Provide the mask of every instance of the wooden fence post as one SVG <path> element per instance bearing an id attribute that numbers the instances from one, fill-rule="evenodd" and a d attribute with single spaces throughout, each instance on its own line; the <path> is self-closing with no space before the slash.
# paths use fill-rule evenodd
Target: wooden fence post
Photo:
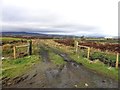
<path id="1" fill-rule="evenodd" d="M 29 55 L 32 55 L 32 40 L 30 40 L 29 43 Z"/>
<path id="2" fill-rule="evenodd" d="M 116 60 L 116 68 L 118 68 L 119 58 L 119 53 L 117 53 Z"/>
<path id="3" fill-rule="evenodd" d="M 90 47 L 88 47 L 87 59 L 88 58 L 89 60 L 90 52 Z"/>
<path id="4" fill-rule="evenodd" d="M 75 48 L 76 54 L 78 51 L 78 41 L 75 41 L 75 46 L 74 44 Z"/>
<path id="5" fill-rule="evenodd" d="M 29 42 L 28 40 L 28 43 L 27 52 L 29 56 Z"/>
<path id="6" fill-rule="evenodd" d="M 13 46 L 13 51 L 14 59 L 16 59 L 16 46 Z"/>

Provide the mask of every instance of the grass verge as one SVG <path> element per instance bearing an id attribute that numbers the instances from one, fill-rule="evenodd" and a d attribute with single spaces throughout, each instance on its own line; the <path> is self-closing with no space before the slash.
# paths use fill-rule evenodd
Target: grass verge
<path id="1" fill-rule="evenodd" d="M 62 57 L 57 54 L 56 54 L 52 52 L 49 53 L 50 59 L 54 64 L 61 66 L 59 65 L 64 65 L 66 63 Z"/>
<path id="2" fill-rule="evenodd" d="M 32 56 L 27 56 L 22 58 L 18 58 L 13 60 L 11 59 L 2 61 L 2 77 L 8 77 L 12 78 L 16 76 L 20 76 L 21 75 L 30 69 L 34 64 L 39 62 L 40 60 L 39 56 L 35 55 L 30 55 Z"/>
<path id="3" fill-rule="evenodd" d="M 82 63 L 85 67 L 94 71 L 102 75 L 112 78 L 116 80 L 118 80 L 118 69 L 117 69 L 113 67 L 109 67 L 103 63 L 98 60 L 95 61 L 97 62 L 90 63 L 90 60 L 86 59 L 88 58 L 79 57 L 78 59 L 78 55 L 70 55 L 72 59 L 73 58 L 77 63 Z"/>

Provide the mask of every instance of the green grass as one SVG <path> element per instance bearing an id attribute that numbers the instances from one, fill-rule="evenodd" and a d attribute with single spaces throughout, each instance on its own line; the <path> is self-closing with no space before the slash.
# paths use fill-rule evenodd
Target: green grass
<path id="1" fill-rule="evenodd" d="M 50 52 L 49 55 L 50 55 L 50 59 L 54 64 L 59 65 L 64 65 L 66 63 L 60 55 L 59 57 L 59 55 L 52 52 Z"/>
<path id="2" fill-rule="evenodd" d="M 32 56 L 27 56 L 25 57 L 12 60 L 12 59 L 2 61 L 2 77 L 8 77 L 12 78 L 16 76 L 20 76 L 21 75 L 30 69 L 34 64 L 39 62 L 40 60 L 39 56 L 35 55 L 30 55 Z"/>
<path id="3" fill-rule="evenodd" d="M 3 41 L 23 40 L 22 38 L 12 38 L 12 37 L 0 37 L 0 38 Z M 24 40 L 25 40 L 25 39 Z"/>
<path id="4" fill-rule="evenodd" d="M 94 59 L 103 59 L 101 60 L 105 59 L 104 60 L 106 59 L 108 61 L 115 62 L 116 60 L 116 55 L 112 54 L 107 54 L 106 52 L 102 52 L 99 51 L 91 53 L 91 55 L 90 55 L 94 61 Z"/>

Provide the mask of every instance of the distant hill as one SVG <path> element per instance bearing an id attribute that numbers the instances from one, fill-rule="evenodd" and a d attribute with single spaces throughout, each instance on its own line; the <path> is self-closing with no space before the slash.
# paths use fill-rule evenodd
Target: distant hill
<path id="1" fill-rule="evenodd" d="M 25 32 L 2 32 L 2 36 L 22 36 L 26 35 L 31 36 L 46 36 L 46 34 L 33 33 Z"/>
<path id="2" fill-rule="evenodd" d="M 12 37 L 20 37 L 33 38 L 71 38 L 76 37 L 78 36 L 66 35 L 58 35 L 46 34 L 36 33 L 22 32 L 2 32 L 2 36 L 9 37 L 9 36 Z"/>
<path id="3" fill-rule="evenodd" d="M 55 35 L 49 34 L 36 33 L 32 32 L 15 32 L 11 31 L 13 32 L 4 32 L 0 33 L 1 34 L 3 35 L 1 36 L 10 37 L 17 37 L 30 38 L 71 38 L 75 37 L 76 38 L 80 38 L 81 36 L 67 35 L 61 35 L 53 34 Z M 96 35 L 98 36 L 94 35 L 89 35 L 84 37 L 88 38 L 90 37 L 91 38 L 105 38 L 102 36 Z"/>

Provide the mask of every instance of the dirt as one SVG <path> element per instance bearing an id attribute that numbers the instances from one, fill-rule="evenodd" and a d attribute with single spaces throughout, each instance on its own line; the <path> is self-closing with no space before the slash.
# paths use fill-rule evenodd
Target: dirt
<path id="1" fill-rule="evenodd" d="M 63 58 L 65 62 L 67 62 L 66 64 L 59 67 L 52 63 L 49 58 L 48 49 L 47 51 L 45 47 L 41 46 L 40 48 L 41 48 L 40 54 L 42 57 L 43 62 L 38 63 L 33 66 L 32 70 L 31 70 L 27 72 L 23 75 L 15 78 L 11 80 L 11 79 L 4 78 L 3 82 L 3 87 L 16 88 L 117 88 L 118 86 L 118 82 L 111 79 L 100 75 L 95 72 L 89 70 L 85 68 L 82 64 L 78 64 L 71 59 L 67 54 L 59 51 L 55 49 L 51 48 L 49 49 L 51 50 L 55 53 L 59 55 Z M 47 48 L 49 48 L 48 46 Z M 6 79 L 8 80 L 5 80 Z"/>

